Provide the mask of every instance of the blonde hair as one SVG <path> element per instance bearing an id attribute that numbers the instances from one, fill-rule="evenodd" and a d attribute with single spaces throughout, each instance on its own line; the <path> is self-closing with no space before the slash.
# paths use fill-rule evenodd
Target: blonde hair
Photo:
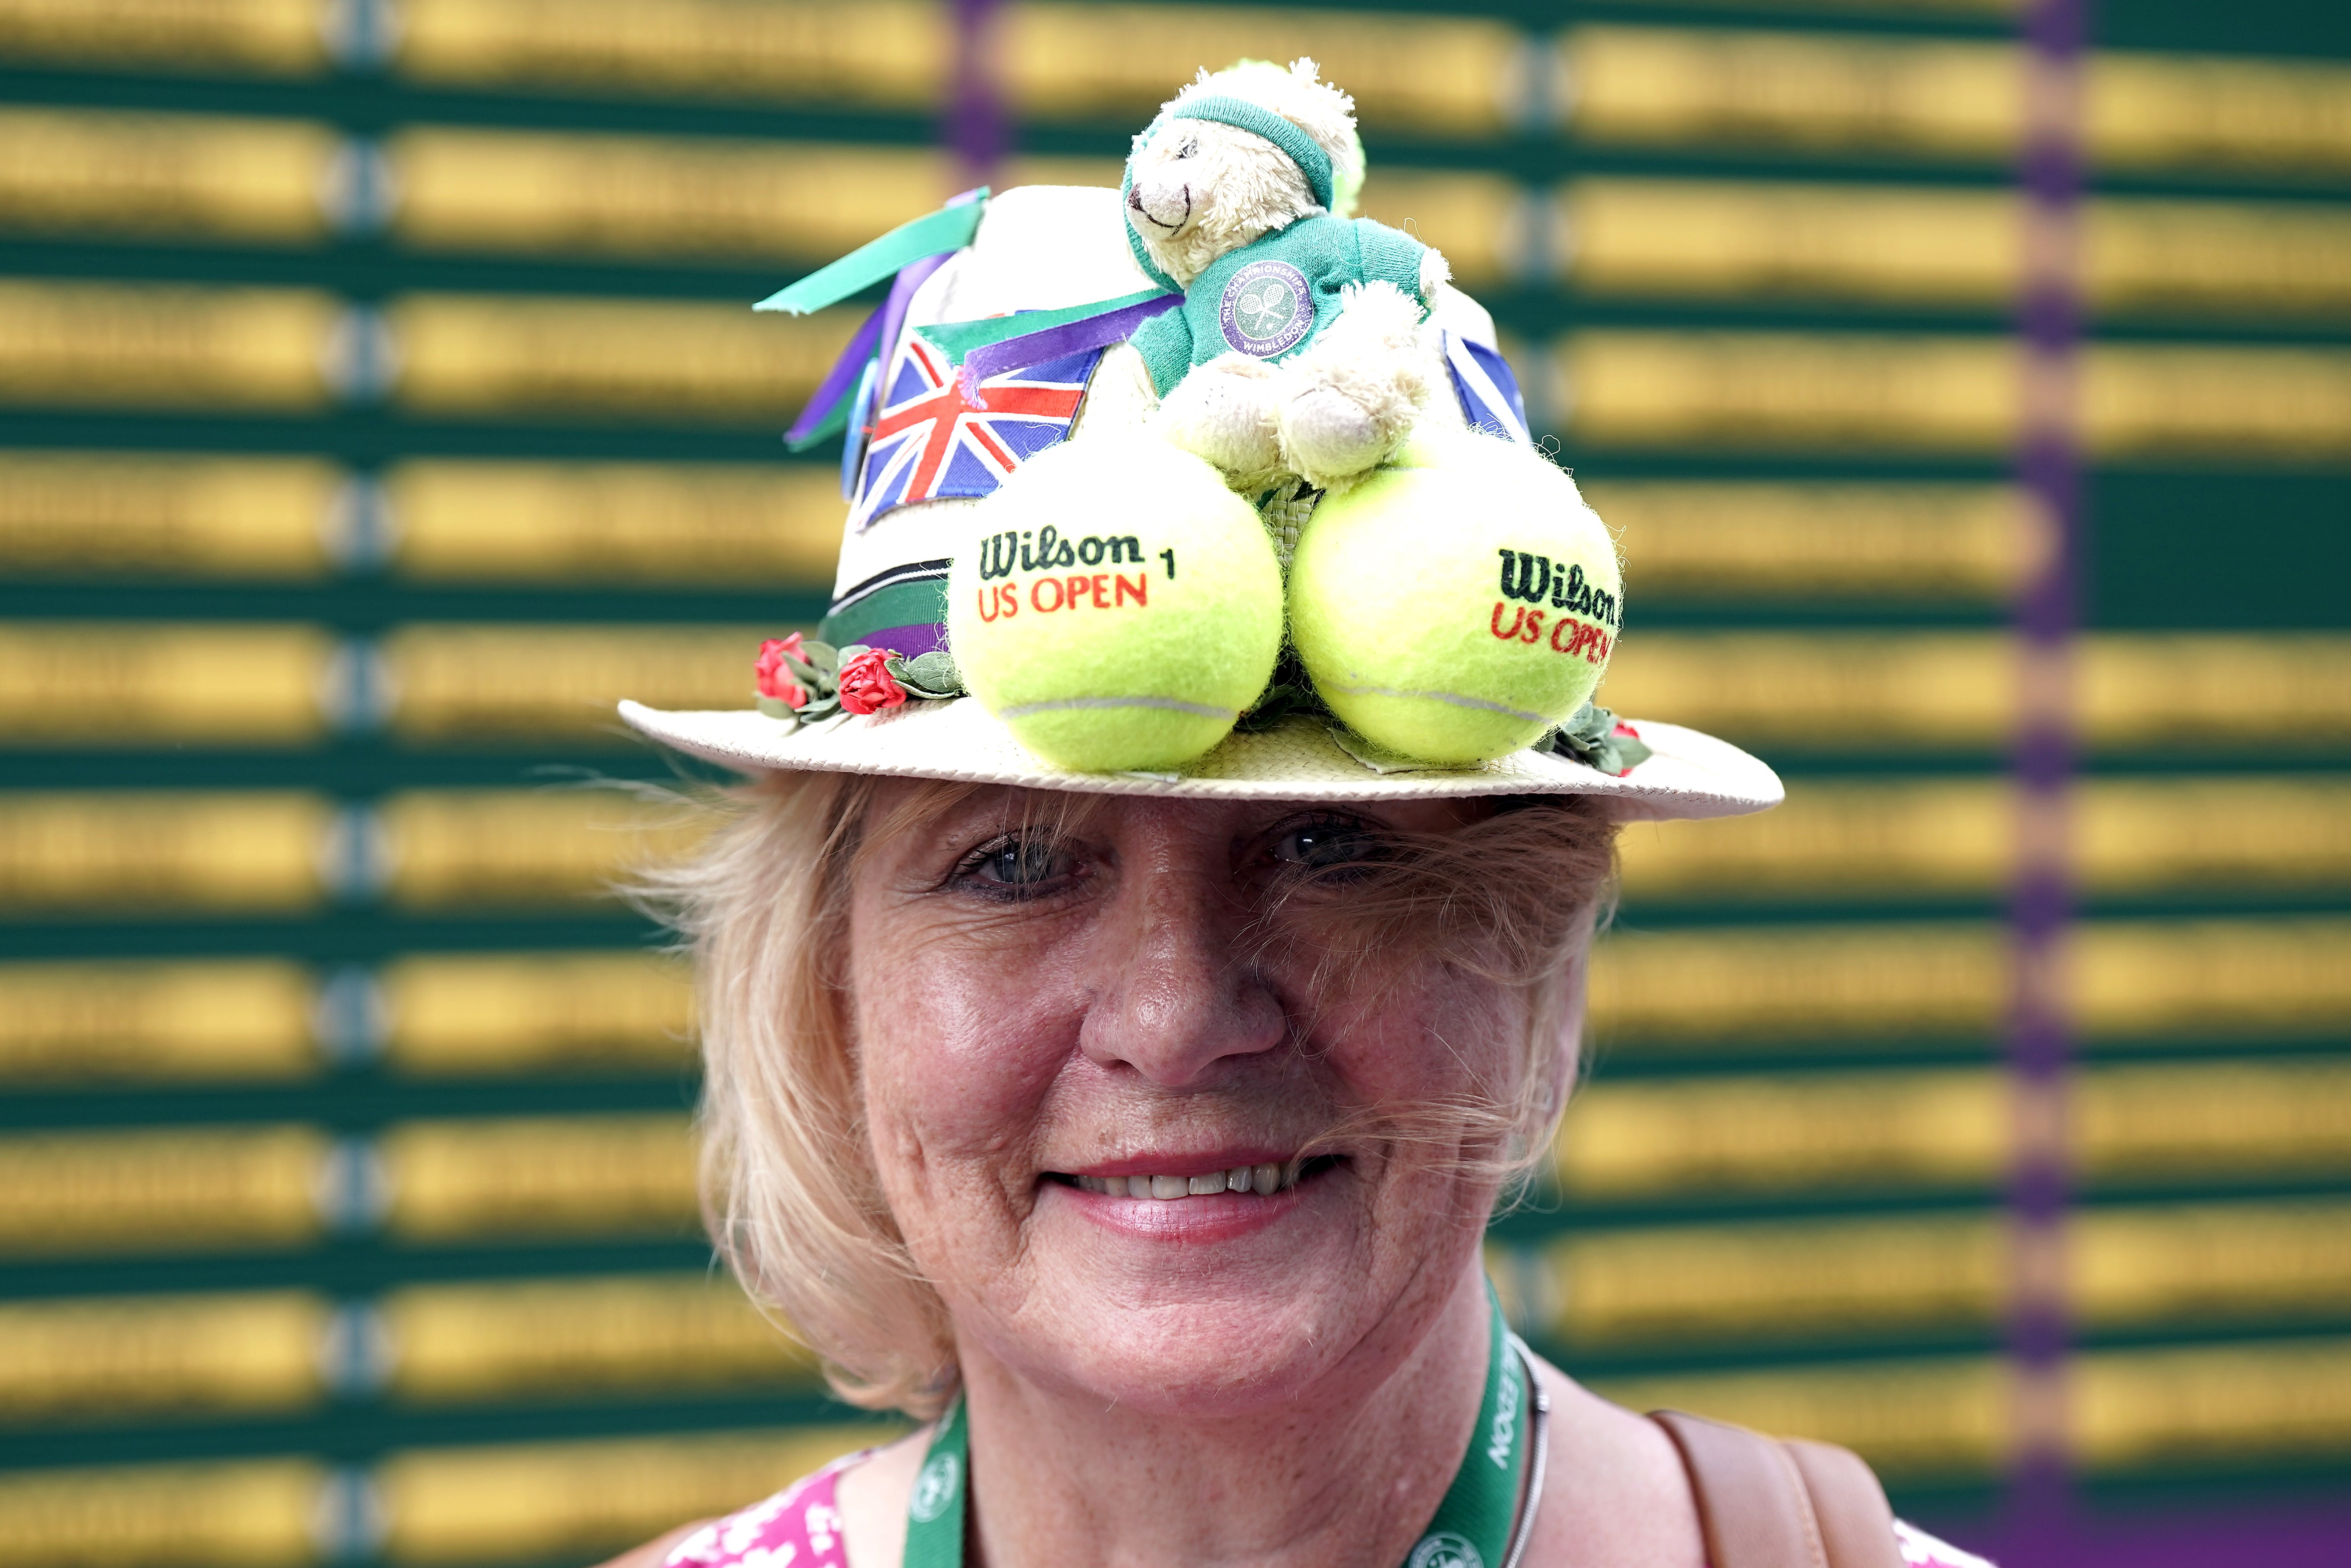
<path id="1" fill-rule="evenodd" d="M 847 951 L 852 880 L 880 780 L 837 773 L 775 773 L 721 798 L 725 819 L 693 861 L 653 875 L 647 889 L 690 945 L 695 959 L 705 1075 L 701 1104 L 703 1207 L 711 1236 L 747 1291 L 819 1354 L 834 1393 L 852 1404 L 930 1418 L 943 1406 L 956 1382 L 952 1334 L 943 1301 L 912 1260 L 883 1197 L 866 1137 L 852 1025 Z M 1309 991 L 1324 996 L 1398 969 L 1395 953 L 1432 956 L 1523 994 L 1527 1035 L 1499 1103 L 1451 1109 L 1457 1124 L 1483 1121 L 1504 1153 L 1495 1169 L 1505 1180 L 1523 1177 L 1542 1161 L 1570 1087 L 1584 993 L 1584 959 L 1612 873 L 1615 827 L 1593 803 L 1573 796 L 1500 801 L 1492 814 L 1460 830 L 1393 842 L 1382 859 L 1360 867 L 1314 929 L 1322 956 Z M 973 791 L 971 785 L 921 785 L 870 834 L 884 842 Z M 1102 808 L 1062 795 L 1063 811 Z"/>

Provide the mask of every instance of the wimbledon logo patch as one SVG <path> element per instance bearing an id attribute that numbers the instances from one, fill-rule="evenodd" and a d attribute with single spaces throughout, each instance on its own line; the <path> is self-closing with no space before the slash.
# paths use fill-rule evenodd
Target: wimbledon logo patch
<path id="1" fill-rule="evenodd" d="M 1424 1537 L 1407 1559 L 1407 1568 L 1485 1568 L 1481 1555 L 1473 1543 L 1461 1535 L 1449 1531 L 1437 1531 Z"/>
<path id="2" fill-rule="evenodd" d="M 1297 344 L 1312 326 L 1313 315 L 1306 277 L 1299 268 L 1280 260 L 1264 259 L 1243 266 L 1228 281 L 1221 296 L 1219 312 L 1222 334 L 1232 350 L 1262 359 L 1280 353 Z"/>
<path id="3" fill-rule="evenodd" d="M 909 1512 L 915 1521 L 927 1523 L 939 1518 L 956 1499 L 960 1469 L 956 1457 L 950 1452 L 933 1455 L 919 1474 L 909 1505 Z"/>

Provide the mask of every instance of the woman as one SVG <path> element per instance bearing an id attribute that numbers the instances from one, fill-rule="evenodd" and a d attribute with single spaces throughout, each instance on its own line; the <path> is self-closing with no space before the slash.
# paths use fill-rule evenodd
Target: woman
<path id="1" fill-rule="evenodd" d="M 1606 893 L 1619 820 L 1755 810 L 1779 798 L 1769 769 L 1718 740 L 1645 722 L 1570 757 L 1546 747 L 1458 771 L 1372 767 L 1313 716 L 1237 735 L 1178 776 L 1079 775 L 1036 761 L 973 699 L 912 702 L 887 676 L 862 686 L 797 642 L 768 651 L 761 690 L 802 716 L 835 700 L 854 715 L 807 725 L 752 713 L 622 713 L 653 737 L 757 776 L 700 862 L 673 879 L 702 983 L 707 1192 L 714 1233 L 747 1287 L 820 1350 L 841 1396 L 931 1423 L 893 1446 L 846 1458 L 726 1520 L 685 1527 L 618 1561 L 627 1564 L 1313 1564 L 1349 1568 L 1675 1568 L 1971 1563 L 1895 1525 L 1849 1456 L 1639 1416 L 1595 1397 L 1509 1336 L 1481 1270 L 1481 1238 L 1499 1200 L 1544 1155 L 1573 1077 L 1587 947 Z M 1014 192 L 904 306 L 905 320 L 967 319 L 1123 293 L 1114 207 L 1087 193 Z M 927 653 L 939 632 L 872 589 L 931 578 L 963 502 L 949 497 L 882 509 L 848 536 L 829 638 Z M 1064 282 L 1044 296 L 1009 256 L 1052 255 Z M 1491 342 L 1480 311 L 1454 295 L 1447 326 Z M 1104 256 L 1102 276 L 1070 277 L 1071 255 Z M 978 277 L 1021 292 L 987 298 Z"/>

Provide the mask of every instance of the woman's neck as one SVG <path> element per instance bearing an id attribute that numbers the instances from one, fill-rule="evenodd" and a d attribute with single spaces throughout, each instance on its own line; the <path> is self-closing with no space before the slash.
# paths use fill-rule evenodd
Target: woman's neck
<path id="1" fill-rule="evenodd" d="M 1446 1296 L 1421 1338 L 1384 1377 L 1353 1363 L 1382 1355 L 1372 1348 L 1352 1353 L 1299 1397 L 1259 1414 L 1191 1421 L 1104 1406 L 1100 1396 L 1041 1389 L 982 1354 L 964 1354 L 975 1521 L 967 1547 L 967 1568 L 1212 1568 L 1243 1562 L 1256 1568 L 1377 1568 L 1404 1560 L 1444 1496 L 1465 1451 L 1482 1396 L 1489 1351 L 1489 1312 L 1482 1272 L 1473 1265 Z"/>

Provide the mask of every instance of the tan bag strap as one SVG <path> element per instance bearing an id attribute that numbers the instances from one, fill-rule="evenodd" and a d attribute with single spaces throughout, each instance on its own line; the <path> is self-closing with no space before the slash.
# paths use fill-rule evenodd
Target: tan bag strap
<path id="1" fill-rule="evenodd" d="M 1651 1416 L 1676 1444 L 1689 1477 L 1700 1517 L 1709 1568 L 1902 1568 L 1890 1508 L 1875 1476 L 1858 1457 L 1843 1448 L 1806 1440 L 1783 1442 L 1736 1427 L 1678 1412 L 1660 1411 Z"/>
<path id="2" fill-rule="evenodd" d="M 1903 1568 L 1891 1508 L 1877 1478 L 1867 1464 L 1849 1449 L 1816 1441 L 1782 1438 L 1779 1446 L 1790 1454 L 1802 1476 L 1821 1533 L 1830 1568 Z"/>

